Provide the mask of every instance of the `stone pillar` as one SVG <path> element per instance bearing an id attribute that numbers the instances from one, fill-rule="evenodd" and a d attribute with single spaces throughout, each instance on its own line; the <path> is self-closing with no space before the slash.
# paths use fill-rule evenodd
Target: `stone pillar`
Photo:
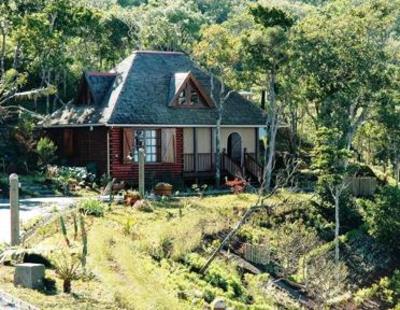
<path id="1" fill-rule="evenodd" d="M 138 158 L 139 162 L 139 192 L 142 198 L 144 198 L 145 190 L 145 171 L 144 167 L 145 163 L 145 152 L 143 148 L 140 148 L 139 150 L 139 154 Z"/>
<path id="2" fill-rule="evenodd" d="M 16 174 L 11 174 L 9 178 L 10 190 L 9 200 L 10 202 L 11 227 L 11 244 L 12 246 L 19 245 L 20 241 L 20 237 L 19 233 L 20 229 L 19 210 L 19 184 L 18 175 Z"/>

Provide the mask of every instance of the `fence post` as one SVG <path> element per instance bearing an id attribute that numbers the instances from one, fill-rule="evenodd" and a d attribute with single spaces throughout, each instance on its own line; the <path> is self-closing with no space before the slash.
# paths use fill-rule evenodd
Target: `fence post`
<path id="1" fill-rule="evenodd" d="M 14 173 L 9 176 L 10 192 L 9 194 L 11 223 L 11 246 L 19 245 L 20 241 L 20 237 L 19 232 L 20 228 L 19 213 L 19 182 L 17 174 Z"/>
<path id="2" fill-rule="evenodd" d="M 143 148 L 140 148 L 139 151 L 139 192 L 142 198 L 144 198 L 145 190 L 145 177 L 144 173 L 145 157 L 145 153 Z"/>

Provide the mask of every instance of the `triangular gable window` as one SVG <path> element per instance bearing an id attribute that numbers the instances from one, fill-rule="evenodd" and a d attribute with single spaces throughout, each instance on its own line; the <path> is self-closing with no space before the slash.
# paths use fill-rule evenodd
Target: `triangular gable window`
<path id="1" fill-rule="evenodd" d="M 204 108 L 213 106 L 211 99 L 208 97 L 199 84 L 193 77 L 191 74 L 188 74 L 184 81 L 181 84 L 170 104 L 171 106 L 180 107 L 185 107 Z"/>
<path id="2" fill-rule="evenodd" d="M 204 107 L 208 106 L 205 100 L 196 87 L 193 83 L 193 82 L 189 81 L 181 91 L 178 96 L 176 103 L 177 106 L 189 106 Z"/>

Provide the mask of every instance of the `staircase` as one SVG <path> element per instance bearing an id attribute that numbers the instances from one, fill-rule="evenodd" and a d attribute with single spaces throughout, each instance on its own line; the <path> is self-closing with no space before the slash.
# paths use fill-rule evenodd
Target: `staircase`
<path id="1" fill-rule="evenodd" d="M 243 160 L 240 162 L 234 160 L 230 157 L 228 155 L 224 150 L 222 153 L 222 168 L 232 177 L 249 180 L 250 183 L 257 184 L 255 183 L 261 184 L 263 176 L 263 168 L 256 160 L 252 155 L 248 153 L 244 150 L 243 156 Z"/>

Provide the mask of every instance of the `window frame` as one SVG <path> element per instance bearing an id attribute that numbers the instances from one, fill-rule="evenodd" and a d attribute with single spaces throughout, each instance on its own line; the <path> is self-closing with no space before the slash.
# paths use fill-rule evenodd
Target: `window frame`
<path id="1" fill-rule="evenodd" d="M 181 108 L 207 108 L 207 104 L 201 93 L 196 86 L 191 80 L 189 80 L 182 89 L 177 98 L 175 102 L 175 106 Z M 197 102 L 193 102 L 192 99 L 192 92 L 195 92 L 198 99 Z M 183 104 L 181 101 L 184 98 Z M 184 96 L 181 95 L 184 94 Z"/>
<path id="2" fill-rule="evenodd" d="M 156 163 L 161 163 L 161 133 L 160 129 L 152 128 L 147 128 L 145 129 L 135 129 L 135 133 L 133 138 L 134 142 L 133 158 L 133 162 L 138 163 L 138 149 L 137 142 L 139 139 L 143 139 L 143 145 L 145 152 L 145 163 L 155 164 Z M 143 132 L 142 134 L 143 136 L 138 138 L 138 132 Z M 148 148 L 151 148 L 151 152 L 148 152 Z M 154 147 L 154 152 L 153 150 Z"/>

